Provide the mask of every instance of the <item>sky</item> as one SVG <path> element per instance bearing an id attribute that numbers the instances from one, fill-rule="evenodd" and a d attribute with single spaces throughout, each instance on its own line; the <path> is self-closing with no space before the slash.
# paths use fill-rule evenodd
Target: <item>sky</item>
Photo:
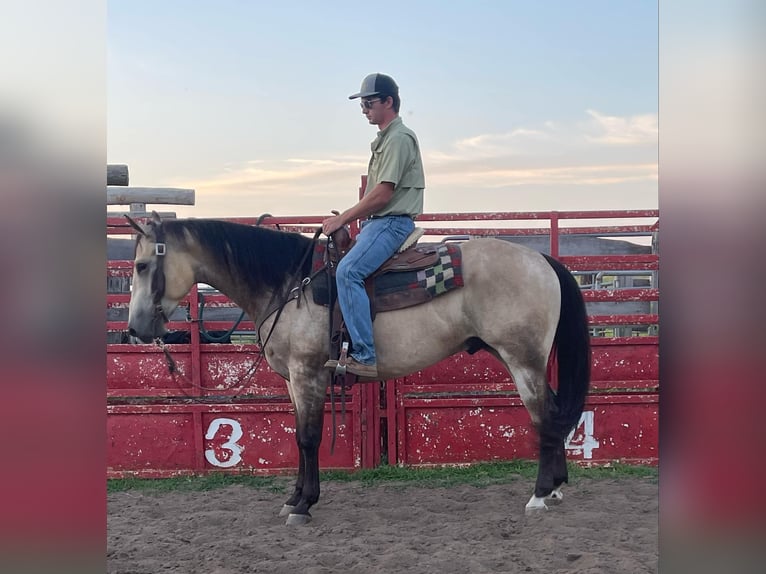
<path id="1" fill-rule="evenodd" d="M 375 2 L 110 0 L 107 5 L 107 162 L 128 164 L 132 186 L 178 187 L 195 189 L 196 206 L 151 206 L 159 211 L 174 211 L 181 217 L 255 217 L 263 213 L 278 215 L 319 215 L 354 204 L 377 128 L 366 122 L 357 100 L 348 100 L 369 72 L 389 73 L 400 86 L 402 120 L 419 135 L 426 175 L 425 212 L 445 212 L 652 209 L 658 206 L 658 8 L 656 0 L 521 1 L 505 0 Z"/>

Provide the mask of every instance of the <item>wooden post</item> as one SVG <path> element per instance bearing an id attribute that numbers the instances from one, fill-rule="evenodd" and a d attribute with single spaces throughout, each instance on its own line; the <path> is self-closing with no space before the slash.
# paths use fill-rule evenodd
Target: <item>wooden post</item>
<path id="1" fill-rule="evenodd" d="M 124 164 L 107 164 L 107 185 L 122 186 L 129 186 L 129 177 L 128 166 Z"/>
<path id="2" fill-rule="evenodd" d="M 160 204 L 191 205 L 195 205 L 195 190 L 191 189 L 177 188 L 133 187 L 107 186 L 107 205 L 122 205 L 138 203 L 149 204 Z"/>
<path id="3" fill-rule="evenodd" d="M 134 219 L 144 219 L 153 217 L 151 212 L 136 210 L 125 212 L 107 212 L 107 225 L 120 225 L 124 223 L 124 215 L 128 215 Z M 163 219 L 175 219 L 177 216 L 177 212 L 165 211 L 157 211 L 158 215 Z"/>
<path id="4" fill-rule="evenodd" d="M 147 204 L 195 205 L 195 190 L 182 188 L 134 187 L 129 187 L 128 166 L 123 164 L 107 164 L 107 184 L 106 188 L 107 206 L 114 205 L 129 205 L 129 215 L 135 219 L 150 217 L 151 213 L 147 211 Z M 121 218 L 123 214 L 107 211 L 107 221 L 111 218 Z M 176 218 L 175 212 L 160 212 L 159 215 L 164 218 Z"/>

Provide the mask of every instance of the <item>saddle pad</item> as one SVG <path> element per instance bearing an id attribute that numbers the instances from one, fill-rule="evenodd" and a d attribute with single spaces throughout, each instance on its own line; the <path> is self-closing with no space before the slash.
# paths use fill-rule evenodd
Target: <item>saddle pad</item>
<path id="1" fill-rule="evenodd" d="M 375 300 L 373 306 L 376 312 L 380 312 L 412 306 L 425 302 L 452 289 L 463 286 L 461 251 L 458 244 L 440 244 L 437 249 L 439 256 L 438 262 L 433 266 L 418 270 L 408 271 L 390 271 L 374 277 L 374 286 Z M 329 305 L 329 297 L 326 273 L 321 273 L 315 277 L 311 284 L 315 304 Z M 321 269 L 327 242 L 316 244 L 312 269 Z"/>

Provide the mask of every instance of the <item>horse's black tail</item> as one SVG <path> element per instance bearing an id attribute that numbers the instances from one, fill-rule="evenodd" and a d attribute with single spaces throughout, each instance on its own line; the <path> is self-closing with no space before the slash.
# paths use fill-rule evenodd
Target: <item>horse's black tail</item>
<path id="1" fill-rule="evenodd" d="M 580 419 L 589 388 L 591 363 L 590 335 L 588 328 L 586 307 L 578 284 L 574 277 L 559 261 L 544 255 L 558 276 L 561 292 L 561 310 L 554 341 L 558 366 L 558 389 L 553 398 L 549 417 L 544 421 L 541 435 L 558 440 L 565 439 Z"/>

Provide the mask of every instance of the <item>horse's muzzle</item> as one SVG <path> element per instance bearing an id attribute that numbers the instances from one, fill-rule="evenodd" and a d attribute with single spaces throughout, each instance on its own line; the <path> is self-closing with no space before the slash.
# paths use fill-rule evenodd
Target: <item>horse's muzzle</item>
<path id="1" fill-rule="evenodd" d="M 153 342 L 154 338 L 150 336 L 143 336 L 138 334 L 134 328 L 129 328 L 128 332 L 131 337 L 133 337 L 137 338 L 143 343 L 149 343 Z"/>

